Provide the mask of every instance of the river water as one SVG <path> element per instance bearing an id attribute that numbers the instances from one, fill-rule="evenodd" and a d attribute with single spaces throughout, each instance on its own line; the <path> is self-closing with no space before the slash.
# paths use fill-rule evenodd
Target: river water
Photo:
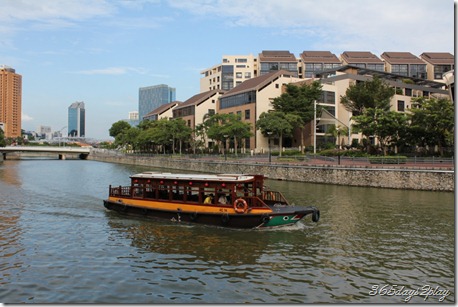
<path id="1" fill-rule="evenodd" d="M 104 209 L 102 200 L 107 196 L 109 184 L 129 184 L 129 174 L 152 169 L 143 167 L 78 160 L 41 160 L 4 161 L 0 168 L 0 303 L 198 303 L 401 303 L 408 301 L 415 303 L 455 302 L 455 224 L 454 193 L 444 192 L 409 191 L 325 185 L 269 180 L 266 185 L 281 191 L 293 204 L 317 206 L 321 211 L 321 220 L 316 225 L 309 218 L 288 229 L 262 230 L 231 230 L 207 226 L 183 224 L 170 221 L 125 217 Z"/>

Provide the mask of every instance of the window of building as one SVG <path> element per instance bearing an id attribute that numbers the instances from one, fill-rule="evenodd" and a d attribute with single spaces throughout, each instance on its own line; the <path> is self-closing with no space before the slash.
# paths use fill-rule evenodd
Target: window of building
<path id="1" fill-rule="evenodd" d="M 449 71 L 452 70 L 452 65 L 435 65 L 434 68 L 434 79 L 438 80 L 442 80 L 443 79 L 443 75 L 444 73 Z"/>
<path id="2" fill-rule="evenodd" d="M 397 103 L 397 111 L 400 112 L 404 112 L 405 110 L 405 101 L 398 100 Z"/>
<path id="3" fill-rule="evenodd" d="M 405 96 L 410 96 L 411 98 L 412 94 L 412 89 L 408 88 L 405 88 Z"/>
<path id="4" fill-rule="evenodd" d="M 245 78 L 251 78 L 251 72 L 245 72 Z"/>
<path id="5" fill-rule="evenodd" d="M 242 72 L 236 72 L 236 78 L 240 79 L 240 77 L 241 79 L 243 75 Z"/>
<path id="6" fill-rule="evenodd" d="M 406 64 L 395 64 L 391 66 L 391 73 L 397 74 L 399 75 L 408 76 L 408 65 Z"/>
<path id="7" fill-rule="evenodd" d="M 237 61 L 235 62 L 240 63 L 247 63 L 247 59 L 243 58 L 239 58 L 235 60 Z"/>
<path id="8" fill-rule="evenodd" d="M 250 110 L 245 110 L 245 120 L 249 120 L 250 118 Z"/>
<path id="9" fill-rule="evenodd" d="M 249 104 L 256 101 L 256 91 L 249 91 L 251 92 L 247 92 L 226 97 L 220 99 L 220 108 L 223 109 L 242 105 L 247 104 Z"/>

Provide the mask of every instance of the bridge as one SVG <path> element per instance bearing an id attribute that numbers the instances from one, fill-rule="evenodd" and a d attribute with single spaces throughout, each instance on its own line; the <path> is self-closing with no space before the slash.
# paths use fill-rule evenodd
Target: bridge
<path id="1" fill-rule="evenodd" d="M 53 153 L 57 154 L 60 160 L 66 160 L 66 155 L 73 154 L 79 155 L 79 159 L 86 159 L 89 154 L 91 149 L 88 147 L 63 147 L 41 146 L 8 146 L 6 147 L 0 147 L 0 152 L 3 156 L 3 158 L 5 161 L 8 153 L 18 152 L 23 153 L 25 152 L 30 153 L 44 153 L 53 154 Z"/>

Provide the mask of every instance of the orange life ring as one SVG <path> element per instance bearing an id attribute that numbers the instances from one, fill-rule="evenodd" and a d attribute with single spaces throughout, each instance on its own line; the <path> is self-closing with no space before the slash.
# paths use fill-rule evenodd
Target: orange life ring
<path id="1" fill-rule="evenodd" d="M 235 199 L 234 205 L 234 209 L 236 212 L 237 213 L 245 213 L 248 207 L 247 203 L 244 199 L 240 198 L 236 200 Z"/>

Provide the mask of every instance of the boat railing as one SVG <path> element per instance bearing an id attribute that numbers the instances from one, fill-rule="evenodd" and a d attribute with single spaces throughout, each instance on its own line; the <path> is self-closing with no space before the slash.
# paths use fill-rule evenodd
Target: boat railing
<path id="1" fill-rule="evenodd" d="M 262 200 L 268 205 L 280 204 L 284 205 L 288 205 L 288 203 L 285 198 L 282 194 L 281 192 L 268 190 L 264 190 L 262 193 Z"/>
<path id="2" fill-rule="evenodd" d="M 125 197 L 131 197 L 132 195 L 132 190 L 130 186 L 124 186 L 112 187 L 110 186 L 109 190 L 109 194 L 110 196 Z"/>
<path id="3" fill-rule="evenodd" d="M 280 192 L 274 191 L 264 191 L 261 195 L 255 196 L 251 196 L 247 195 L 235 198 L 240 198 L 244 199 L 249 207 L 267 207 L 276 204 L 287 204 L 286 200 Z M 141 187 L 121 186 L 114 187 L 110 186 L 109 189 L 109 195 L 113 197 L 124 197 L 129 198 L 133 197 L 138 198 L 155 199 L 155 197 L 150 197 L 147 195 L 152 194 L 147 192 L 145 188 Z M 159 197 L 159 199 L 164 200 L 169 200 L 169 193 L 167 192 L 163 197 Z M 197 202 L 197 200 L 192 200 L 188 199 L 188 201 L 193 202 Z"/>

